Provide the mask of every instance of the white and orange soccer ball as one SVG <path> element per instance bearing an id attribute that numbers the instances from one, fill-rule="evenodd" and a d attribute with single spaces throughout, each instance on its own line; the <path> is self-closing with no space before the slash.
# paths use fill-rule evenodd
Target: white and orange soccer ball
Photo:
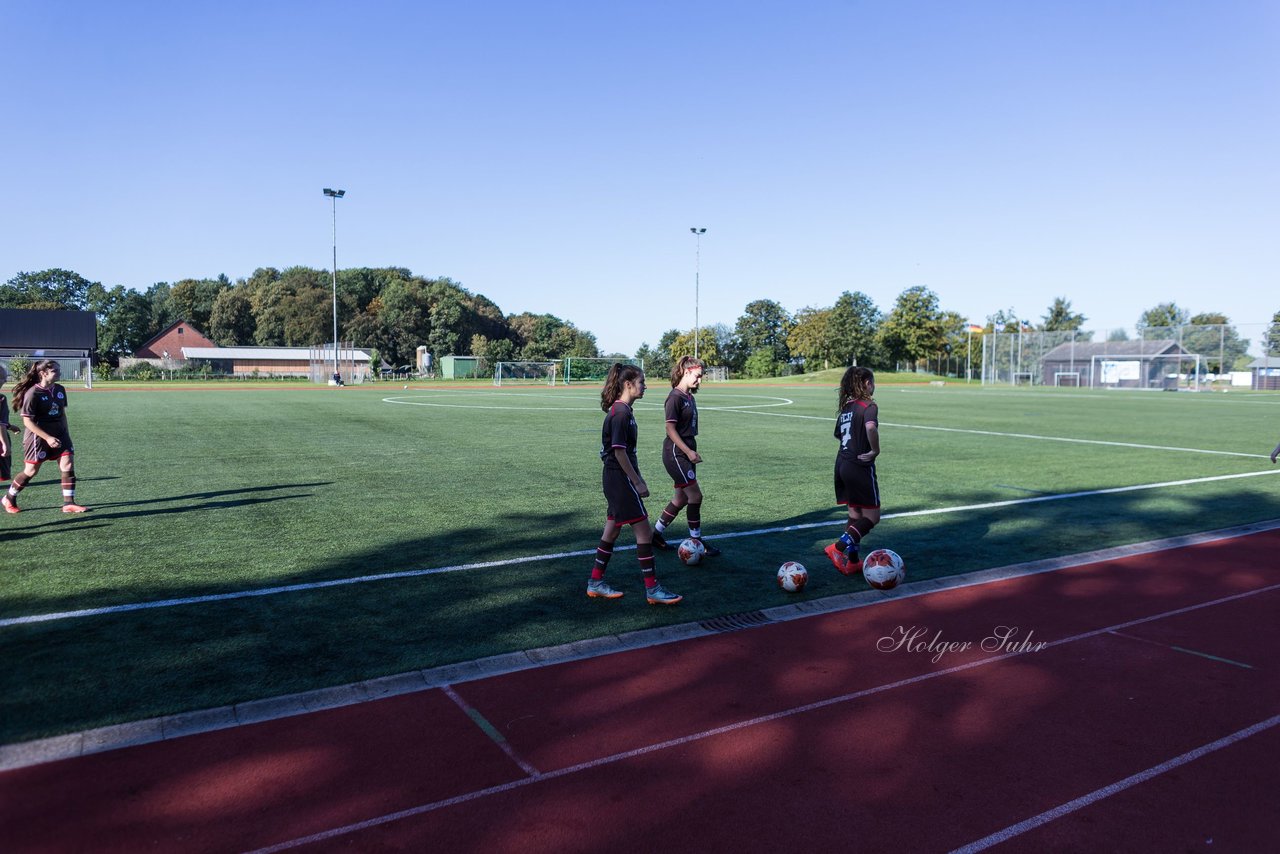
<path id="1" fill-rule="evenodd" d="M 693 566 L 700 563 L 705 553 L 705 547 L 700 541 L 692 538 L 687 538 L 681 542 L 678 548 L 678 555 L 681 561 L 686 565 Z"/>
<path id="2" fill-rule="evenodd" d="M 864 557 L 862 567 L 862 573 L 864 578 L 871 587 L 882 590 L 888 590 L 894 588 L 905 579 L 905 565 L 901 557 L 893 551 L 886 549 L 877 549 Z"/>
<path id="3" fill-rule="evenodd" d="M 792 593 L 801 591 L 808 582 L 808 573 L 805 567 L 798 562 L 788 561 L 780 566 L 777 573 L 778 585 L 784 590 Z"/>

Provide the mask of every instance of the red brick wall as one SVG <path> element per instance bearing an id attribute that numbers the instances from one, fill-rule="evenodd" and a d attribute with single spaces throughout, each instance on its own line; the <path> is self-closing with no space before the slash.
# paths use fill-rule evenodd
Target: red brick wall
<path id="1" fill-rule="evenodd" d="M 216 347 L 217 345 L 204 336 L 198 329 L 186 322 L 178 322 L 136 351 L 133 355 L 138 358 L 162 358 L 166 350 L 171 359 L 182 361 L 181 347 Z"/>

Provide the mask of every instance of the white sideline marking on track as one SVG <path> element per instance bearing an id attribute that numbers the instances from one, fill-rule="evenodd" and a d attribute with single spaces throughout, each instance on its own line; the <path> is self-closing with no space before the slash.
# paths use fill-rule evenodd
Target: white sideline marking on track
<path id="1" fill-rule="evenodd" d="M 530 777 L 541 777 L 540 771 L 520 757 L 496 728 L 477 710 L 465 701 L 454 689 L 452 685 L 443 685 L 441 689 L 482 731 L 502 749 L 504 753 Z"/>
<path id="2" fill-rule="evenodd" d="M 975 854 L 1029 831 L 1166 772 L 1236 743 L 1280 724 L 1280 714 L 1231 734 L 1218 740 L 1202 746 L 1141 772 L 1106 786 L 955 850 L 950 854 Z"/>
<path id="3" fill-rule="evenodd" d="M 1269 459 L 1269 454 L 1257 454 L 1206 449 L 1119 442 L 1114 441 L 1052 436 L 1034 434 L 1014 433 L 889 422 L 879 422 L 885 426 L 901 428 L 1001 437 L 1130 448 L 1230 456 L 1258 459 Z M 755 410 L 743 410 L 745 414 L 755 414 L 774 417 L 806 419 L 833 422 L 832 417 L 785 413 L 762 412 Z"/>
<path id="4" fill-rule="evenodd" d="M 1033 654 L 1032 649 L 1007 653 L 845 694 L 604 757 L 522 779 L 392 813 L 255 850 L 249 854 L 269 854 L 323 841 L 534 784 L 707 739 L 716 736 L 810 712 L 1025 655 Z M 1280 583 L 1082 633 L 1047 643 L 1035 653 L 1131 627 L 1280 589 Z M 1280 720 L 1278 716 L 1157 766 L 1157 774 L 1226 745 L 1227 739 L 1240 740 L 1275 725 Z M 1095 800 L 1121 790 L 1107 786 Z M 1126 780 L 1112 786 L 1122 786 Z"/>
<path id="5" fill-rule="evenodd" d="M 275 595 L 381 581 L 404 579 L 460 571 L 497 567 L 530 562 L 591 555 L 596 552 L 593 548 L 580 550 L 424 569 L 408 570 L 216 594 L 115 605 L 69 611 L 30 615 L 0 619 L 0 628 L 14 626 L 143 610 Z M 1075 492 L 996 501 L 977 504 L 899 512 L 883 515 L 883 520 L 964 512 L 1103 495 L 1107 495 L 1245 478 L 1280 474 L 1280 468 L 1268 470 Z M 843 518 L 823 521 L 706 536 L 705 539 L 728 539 L 843 525 Z M 635 545 L 615 546 L 615 552 L 635 549 Z"/>

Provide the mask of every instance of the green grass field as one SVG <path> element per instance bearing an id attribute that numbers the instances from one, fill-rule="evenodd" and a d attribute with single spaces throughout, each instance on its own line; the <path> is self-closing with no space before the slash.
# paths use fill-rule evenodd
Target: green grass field
<path id="1" fill-rule="evenodd" d="M 646 607 L 633 550 L 615 553 L 609 579 L 629 594 L 619 601 L 588 600 L 583 592 L 592 556 L 545 557 L 594 549 L 603 520 L 598 443 L 602 416 L 595 387 L 257 388 L 71 390 L 70 422 L 77 449 L 78 499 L 93 509 L 81 517 L 60 514 L 56 467 L 48 464 L 21 498 L 22 514 L 0 518 L 0 650 L 0 743 L 226 704 L 660 625 L 687 622 L 863 589 L 863 582 L 837 575 L 820 551 L 842 528 L 843 509 L 832 506 L 834 386 L 785 381 L 767 384 L 708 384 L 700 394 L 704 532 L 725 550 L 723 558 L 692 569 L 659 552 L 658 576 L 687 599 L 677 608 Z M 1280 517 L 1280 481 L 1268 476 L 1202 480 L 1276 470 L 1265 457 L 1279 436 L 1280 397 L 1254 394 L 1172 394 L 882 385 L 880 478 L 886 519 L 867 540 L 905 556 L 909 581 Z M 487 562 L 495 565 L 237 599 L 26 622 L 16 618 Z M 665 383 L 656 381 L 636 410 L 641 430 L 640 465 L 651 487 L 650 514 L 656 518 L 671 489 L 659 460 Z M 796 597 L 775 587 L 775 567 L 791 558 L 811 568 L 810 587 Z M 1049 496 L 1178 481 L 1180 485 L 1035 501 Z"/>

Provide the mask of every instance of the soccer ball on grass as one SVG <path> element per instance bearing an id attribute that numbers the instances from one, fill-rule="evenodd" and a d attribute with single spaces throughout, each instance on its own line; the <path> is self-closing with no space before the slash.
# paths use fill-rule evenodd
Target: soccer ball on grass
<path id="1" fill-rule="evenodd" d="M 799 563 L 792 561 L 787 561 L 778 569 L 777 576 L 778 585 L 784 590 L 792 593 L 802 591 L 808 580 L 808 574 L 806 568 Z"/>
<path id="2" fill-rule="evenodd" d="M 905 579 L 905 564 L 899 555 L 889 549 L 878 549 L 868 554 L 863 560 L 862 571 L 864 578 L 871 587 L 882 590 L 888 590 L 895 587 Z"/>
<path id="3" fill-rule="evenodd" d="M 678 555 L 681 561 L 686 565 L 693 566 L 700 563 L 705 553 L 705 548 L 700 541 L 692 538 L 687 538 L 681 542 L 678 548 Z"/>

